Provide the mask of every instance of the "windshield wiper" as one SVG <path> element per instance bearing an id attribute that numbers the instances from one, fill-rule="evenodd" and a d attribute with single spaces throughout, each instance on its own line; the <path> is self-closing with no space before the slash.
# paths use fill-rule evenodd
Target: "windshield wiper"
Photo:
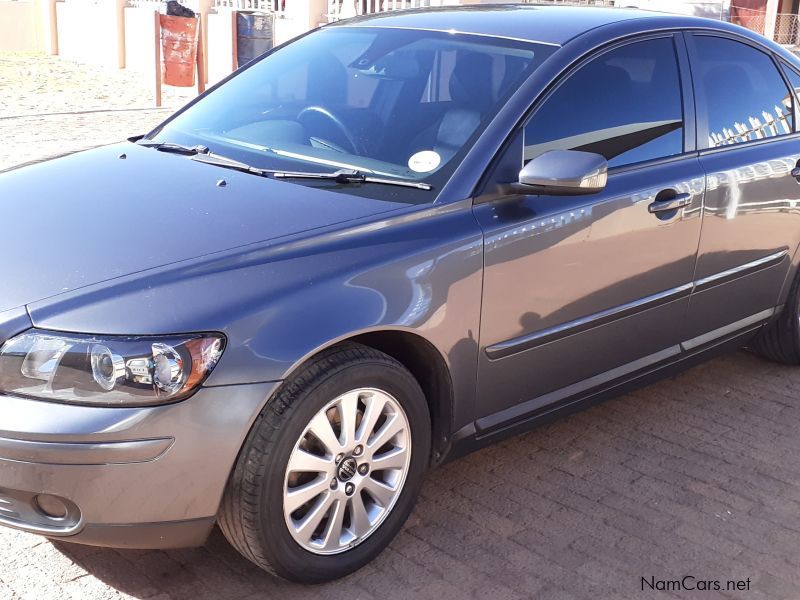
<path id="1" fill-rule="evenodd" d="M 135 142 L 139 145 L 165 152 L 189 155 L 195 155 L 199 153 L 205 153 L 210 152 L 208 148 L 202 145 L 188 146 L 172 142 L 156 142 L 149 140 L 142 140 Z"/>
<path id="2" fill-rule="evenodd" d="M 265 176 L 269 171 L 257 168 L 240 161 L 221 155 L 212 152 L 206 147 L 201 145 L 191 146 L 187 146 L 170 142 L 163 142 L 141 141 L 137 144 L 153 148 L 160 151 L 187 155 L 193 160 L 204 163 L 249 173 L 261 176 Z"/>
<path id="3" fill-rule="evenodd" d="M 236 170 L 261 176 L 265 176 L 272 171 L 258 168 L 228 157 L 208 151 L 202 153 L 198 153 L 189 157 L 193 160 L 217 166 Z"/>
<path id="4" fill-rule="evenodd" d="M 376 177 L 365 174 L 355 169 L 344 169 L 333 172 L 325 172 L 321 173 L 307 172 L 277 171 L 257 168 L 237 160 L 211 152 L 207 147 L 201 145 L 189 146 L 171 142 L 156 142 L 149 140 L 140 140 L 135 143 L 160 151 L 188 155 L 192 160 L 262 176 L 271 175 L 277 179 L 308 179 L 331 180 L 341 184 L 358 183 L 372 183 L 405 187 L 426 190 L 431 190 L 432 186 L 426 183 Z"/>
<path id="5" fill-rule="evenodd" d="M 375 177 L 363 173 L 357 170 L 343 169 L 333 172 L 322 173 L 304 172 L 278 171 L 272 173 L 273 177 L 277 179 L 311 179 L 332 180 L 338 183 L 344 184 L 351 183 L 373 183 L 415 188 L 425 190 L 431 190 L 432 186 L 426 183 Z"/>

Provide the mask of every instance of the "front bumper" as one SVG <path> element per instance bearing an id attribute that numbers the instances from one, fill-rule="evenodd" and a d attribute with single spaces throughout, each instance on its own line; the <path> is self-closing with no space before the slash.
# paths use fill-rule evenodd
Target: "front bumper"
<path id="1" fill-rule="evenodd" d="M 213 525 L 224 488 L 242 444 L 261 407 L 280 382 L 204 388 L 185 401 L 165 406 L 133 408 L 65 405 L 0 395 L 0 525 L 86 544 L 135 548 L 181 547 L 202 544 Z"/>

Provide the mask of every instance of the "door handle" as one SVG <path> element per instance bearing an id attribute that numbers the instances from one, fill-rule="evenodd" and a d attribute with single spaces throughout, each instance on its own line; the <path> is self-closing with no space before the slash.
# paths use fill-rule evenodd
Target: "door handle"
<path id="1" fill-rule="evenodd" d="M 658 200 L 649 205 L 648 209 L 651 214 L 655 214 L 663 212 L 673 211 L 690 205 L 692 200 L 692 195 L 688 193 L 681 193 L 664 200 Z"/>

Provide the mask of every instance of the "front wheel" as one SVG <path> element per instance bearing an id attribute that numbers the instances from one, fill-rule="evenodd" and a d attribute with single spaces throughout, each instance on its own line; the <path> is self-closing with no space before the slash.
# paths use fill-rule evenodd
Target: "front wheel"
<path id="1" fill-rule="evenodd" d="M 380 352 L 358 344 L 345 344 L 325 351 L 285 382 L 263 411 L 248 437 L 228 483 L 219 515 L 220 527 L 233 546 L 258 566 L 294 581 L 320 582 L 338 578 L 357 570 L 385 548 L 401 527 L 414 506 L 428 461 L 430 448 L 430 419 L 426 400 L 416 380 L 399 362 Z"/>

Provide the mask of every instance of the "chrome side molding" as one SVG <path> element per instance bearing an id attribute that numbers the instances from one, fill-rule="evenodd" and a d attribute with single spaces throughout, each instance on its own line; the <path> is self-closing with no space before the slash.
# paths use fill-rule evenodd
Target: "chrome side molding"
<path id="1" fill-rule="evenodd" d="M 783 261 L 784 258 L 788 256 L 788 250 L 784 250 L 779 252 L 719 273 L 708 276 L 694 282 L 694 292 L 698 291 L 719 285 L 738 278 L 776 265 Z"/>
<path id="2" fill-rule="evenodd" d="M 494 344 L 484 349 L 489 360 L 497 360 L 588 330 L 679 299 L 685 298 L 693 293 L 705 290 L 780 264 L 789 254 L 787 249 L 773 254 L 686 284 L 628 303 L 551 327 Z M 749 324 L 742 321 L 758 322 L 759 318 L 768 319 L 776 313 L 773 307 L 771 314 L 764 316 L 768 310 L 715 331 L 734 331 L 740 326 L 745 327 Z M 709 332 L 701 336 L 685 342 L 680 346 L 685 350 L 706 343 L 703 339 L 716 332 Z"/>

